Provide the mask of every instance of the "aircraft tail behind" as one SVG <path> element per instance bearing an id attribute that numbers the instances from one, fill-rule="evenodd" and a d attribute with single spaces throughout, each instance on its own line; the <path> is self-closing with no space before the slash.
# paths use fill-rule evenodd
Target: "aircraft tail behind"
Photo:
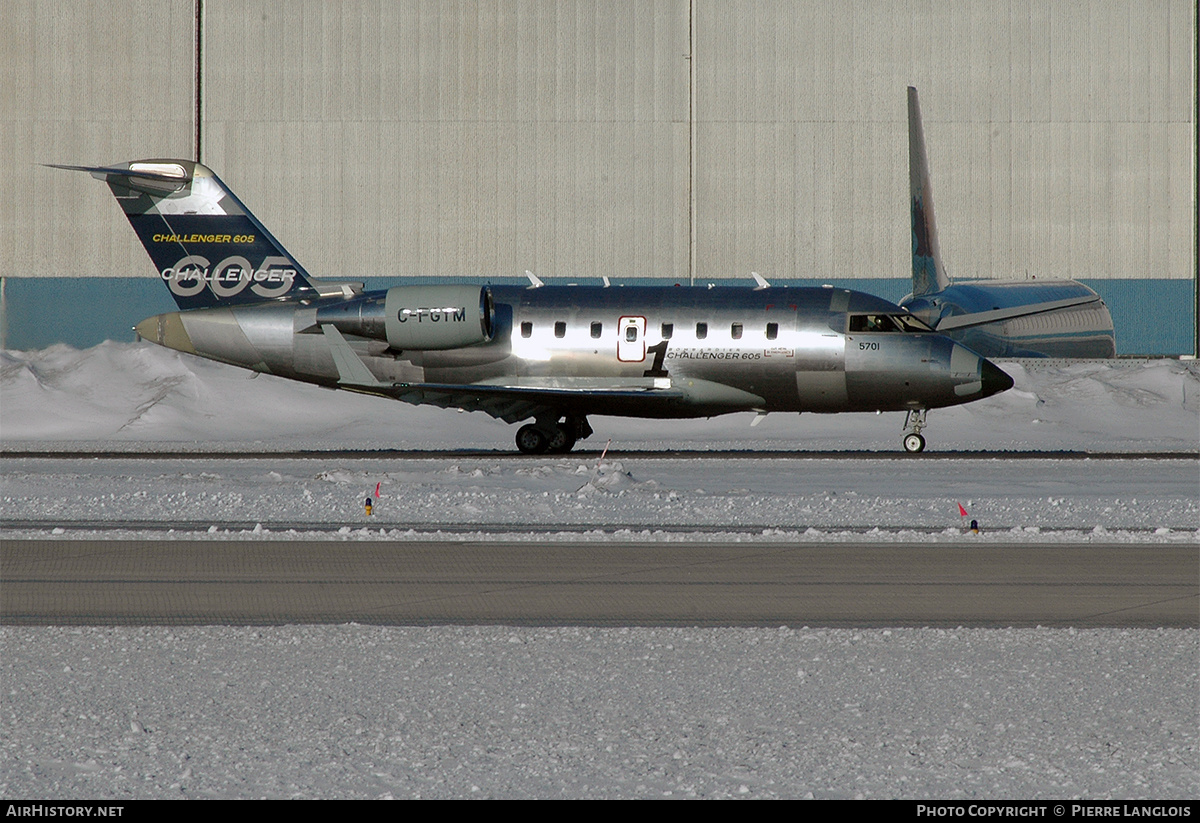
<path id="1" fill-rule="evenodd" d="M 912 259 L 913 297 L 943 291 L 951 282 L 943 265 L 938 241 L 928 163 L 917 91 L 914 87 L 908 87 L 908 94 L 911 229 L 912 233 Z"/>
<path id="2" fill-rule="evenodd" d="M 188 160 L 143 160 L 103 167 L 53 165 L 57 168 L 89 172 L 109 186 L 181 310 L 262 302 L 277 299 L 317 296 L 317 291 L 304 269 L 206 166 Z"/>

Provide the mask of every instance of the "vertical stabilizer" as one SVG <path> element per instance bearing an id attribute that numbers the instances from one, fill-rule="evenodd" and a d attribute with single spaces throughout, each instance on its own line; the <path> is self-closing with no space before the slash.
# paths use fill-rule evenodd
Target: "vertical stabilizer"
<path id="1" fill-rule="evenodd" d="M 180 309 L 208 308 L 318 295 L 304 269 L 206 166 L 188 160 L 144 160 L 101 167 L 61 166 L 52 167 L 89 172 L 109 186 Z"/>
<path id="2" fill-rule="evenodd" d="M 938 241 L 928 163 L 917 91 L 915 87 L 908 87 L 908 100 L 911 229 L 912 233 L 912 259 L 913 297 L 943 291 L 950 283 L 943 264 Z"/>

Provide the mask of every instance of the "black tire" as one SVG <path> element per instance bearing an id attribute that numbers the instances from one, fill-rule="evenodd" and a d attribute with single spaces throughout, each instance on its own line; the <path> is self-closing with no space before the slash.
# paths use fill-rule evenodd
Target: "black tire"
<path id="1" fill-rule="evenodd" d="M 547 453 L 567 453 L 571 451 L 575 444 L 574 427 L 567 423 L 560 423 L 555 426 L 553 434 L 550 437 L 547 444 Z"/>
<path id="2" fill-rule="evenodd" d="M 516 445 L 520 452 L 527 454 L 540 454 L 545 452 L 548 444 L 545 436 L 534 424 L 527 424 L 519 429 L 516 435 Z"/>
<path id="3" fill-rule="evenodd" d="M 916 433 L 912 433 L 905 436 L 903 441 L 903 445 L 906 451 L 912 453 L 919 453 L 923 451 L 926 445 L 925 440 L 922 435 Z"/>

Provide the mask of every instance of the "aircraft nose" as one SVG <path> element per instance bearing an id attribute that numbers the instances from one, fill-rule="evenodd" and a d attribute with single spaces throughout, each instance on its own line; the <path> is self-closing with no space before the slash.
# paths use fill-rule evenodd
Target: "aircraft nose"
<path id="1" fill-rule="evenodd" d="M 987 359 L 983 359 L 981 365 L 982 396 L 987 397 L 1007 390 L 1013 387 L 1014 382 L 1011 376 Z"/>

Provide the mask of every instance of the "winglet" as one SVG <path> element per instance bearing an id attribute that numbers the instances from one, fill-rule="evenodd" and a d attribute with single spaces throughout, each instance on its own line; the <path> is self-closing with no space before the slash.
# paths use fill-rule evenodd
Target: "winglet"
<path id="1" fill-rule="evenodd" d="M 910 170 L 910 200 L 912 243 L 912 259 L 913 297 L 943 291 L 951 283 L 941 259 L 934 213 L 934 204 L 929 174 L 929 168 L 917 90 L 910 86 L 908 90 L 909 156 Z"/>
<path id="2" fill-rule="evenodd" d="M 543 281 L 535 275 L 529 269 L 525 273 L 531 283 L 531 284 L 528 288 L 532 289 L 541 287 L 545 285 Z"/>
<path id="3" fill-rule="evenodd" d="M 338 385 L 368 388 L 390 386 L 378 380 L 370 371 L 345 340 L 338 329 L 333 324 L 322 324 L 321 329 L 329 345 L 339 376 Z"/>
<path id="4" fill-rule="evenodd" d="M 770 283 L 757 272 L 752 271 L 751 274 L 757 284 L 755 290 L 762 290 L 770 287 Z"/>

